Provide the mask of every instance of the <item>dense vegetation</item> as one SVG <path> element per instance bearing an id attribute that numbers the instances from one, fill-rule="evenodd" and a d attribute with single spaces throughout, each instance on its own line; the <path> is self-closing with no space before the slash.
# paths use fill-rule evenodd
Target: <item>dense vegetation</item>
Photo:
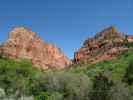
<path id="1" fill-rule="evenodd" d="M 58 70 L 46 70 L 48 71 L 39 70 L 32 66 L 32 65 L 29 61 L 25 60 L 20 61 L 16 61 L 9 59 L 0 57 L 0 100 L 133 100 L 133 52 L 129 52 L 121 56 L 116 60 L 102 62 L 95 65 L 73 65 L 73 67 L 69 69 L 57 71 Z"/>

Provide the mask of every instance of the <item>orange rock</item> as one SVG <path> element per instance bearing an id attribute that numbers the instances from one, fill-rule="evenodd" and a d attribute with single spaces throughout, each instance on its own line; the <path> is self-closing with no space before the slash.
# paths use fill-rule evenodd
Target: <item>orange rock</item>
<path id="1" fill-rule="evenodd" d="M 19 28 L 15 28 L 10 34 L 10 36 L 7 42 L 0 47 L 0 52 L 1 54 L 14 59 L 27 59 L 31 60 L 32 63 L 37 67 L 43 69 L 53 68 L 60 69 L 68 67 L 72 62 L 66 57 L 60 49 L 55 46 L 56 45 L 45 43 L 40 37 L 39 38 L 35 32 L 33 32 L 30 30 L 23 27 L 17 27 Z"/>
<path id="2" fill-rule="evenodd" d="M 112 26 L 108 28 L 107 28 L 100 32 L 96 34 L 97 35 L 93 37 L 95 38 L 88 38 L 83 44 L 82 48 L 79 49 L 79 51 L 75 52 L 75 56 L 74 59 L 75 63 L 86 62 L 91 64 L 95 64 L 102 61 L 106 61 L 111 60 L 115 58 L 123 53 L 128 51 L 129 48 L 127 47 L 125 47 L 125 43 L 130 40 L 131 41 L 133 40 L 132 36 L 128 36 L 126 41 L 126 35 L 125 35 L 122 33 L 118 32 L 116 28 Z"/>

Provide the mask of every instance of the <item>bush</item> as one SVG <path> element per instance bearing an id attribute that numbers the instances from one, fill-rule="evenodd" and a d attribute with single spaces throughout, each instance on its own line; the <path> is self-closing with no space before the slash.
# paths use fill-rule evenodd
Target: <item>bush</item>
<path id="1" fill-rule="evenodd" d="M 130 62 L 126 70 L 126 72 L 123 80 L 128 84 L 131 85 L 133 84 L 133 61 L 130 61 Z"/>
<path id="2" fill-rule="evenodd" d="M 91 100 L 110 100 L 110 91 L 113 84 L 111 81 L 109 81 L 107 77 L 100 73 L 99 75 L 94 78 L 93 83 L 93 89 L 91 95 Z"/>
<path id="3" fill-rule="evenodd" d="M 21 61 L 22 62 L 17 62 L 13 60 L 8 59 L 4 60 L 6 59 L 0 59 L 0 86 L 5 89 L 6 94 L 9 95 L 15 94 L 18 98 L 19 97 L 22 95 L 29 95 L 29 87 L 28 89 L 30 82 L 30 78 L 31 80 L 34 75 L 35 70 L 33 66 L 32 67 L 31 63 L 25 60 Z"/>
<path id="4" fill-rule="evenodd" d="M 62 100 L 88 100 L 89 98 L 89 94 L 90 88 L 91 83 L 88 77 L 89 76 L 83 75 L 81 75 L 63 72 L 56 72 L 52 73 L 48 72 L 47 75 L 45 72 L 45 75 L 41 76 L 34 80 L 36 82 L 32 82 L 35 83 L 31 88 L 32 93 L 30 94 L 34 94 L 36 96 L 43 92 L 45 93 L 46 92 L 50 93 L 49 99 L 50 98 L 52 98 L 54 96 L 61 97 L 62 99 L 62 95 L 64 99 Z"/>
<path id="5" fill-rule="evenodd" d="M 111 100 L 133 100 L 131 98 L 131 94 L 129 88 L 124 84 L 122 83 L 118 83 L 112 87 L 111 90 Z"/>

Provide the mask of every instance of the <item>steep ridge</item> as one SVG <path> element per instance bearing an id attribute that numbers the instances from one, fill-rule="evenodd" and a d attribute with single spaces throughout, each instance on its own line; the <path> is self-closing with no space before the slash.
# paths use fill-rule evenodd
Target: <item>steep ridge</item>
<path id="1" fill-rule="evenodd" d="M 133 44 L 133 36 L 125 35 L 124 33 L 118 32 L 118 30 L 113 26 L 111 26 L 96 34 L 93 38 L 89 38 L 84 42 L 82 47 L 76 52 L 75 51 L 74 59 L 74 63 L 85 63 L 96 64 L 97 62 L 106 61 L 114 59 L 123 53 L 128 51 L 130 49 L 128 45 L 131 44 Z"/>
<path id="2" fill-rule="evenodd" d="M 13 30 L 10 34 L 9 38 L 7 42 L 0 46 L 0 53 L 3 57 L 4 56 L 14 59 L 26 59 L 30 60 L 33 64 L 39 68 L 43 69 L 54 68 L 60 69 L 68 67 L 71 63 L 71 61 L 64 55 L 60 49 L 55 46 L 56 45 L 46 43 L 34 32 L 33 32 L 29 29 L 22 27 L 18 27 L 14 29 Z"/>

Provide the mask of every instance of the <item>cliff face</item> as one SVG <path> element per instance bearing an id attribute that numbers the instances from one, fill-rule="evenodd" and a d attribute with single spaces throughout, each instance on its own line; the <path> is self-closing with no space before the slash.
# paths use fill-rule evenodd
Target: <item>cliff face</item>
<path id="1" fill-rule="evenodd" d="M 38 37 L 36 33 L 31 31 L 32 30 L 27 29 L 23 27 L 17 27 L 19 28 L 15 28 L 10 34 L 10 36 L 7 42 L 0 46 L 0 53 L 3 57 L 4 56 L 15 59 L 27 59 L 31 60 L 32 63 L 39 68 L 43 69 L 54 68 L 60 69 L 68 67 L 71 63 L 71 61 L 64 55 L 60 49 L 55 46 L 56 45 L 46 43 L 39 37 Z"/>
<path id="2" fill-rule="evenodd" d="M 76 63 L 85 63 L 96 64 L 98 62 L 111 60 L 117 57 L 121 54 L 127 51 L 128 51 L 129 47 L 126 46 L 127 43 L 129 43 L 133 42 L 133 36 L 129 36 L 125 35 L 122 33 L 118 32 L 116 28 L 112 26 L 108 28 L 107 28 L 100 32 L 96 34 L 93 38 L 89 38 L 86 40 L 85 41 L 83 45 L 79 50 L 80 51 L 75 52 L 74 61 Z"/>

